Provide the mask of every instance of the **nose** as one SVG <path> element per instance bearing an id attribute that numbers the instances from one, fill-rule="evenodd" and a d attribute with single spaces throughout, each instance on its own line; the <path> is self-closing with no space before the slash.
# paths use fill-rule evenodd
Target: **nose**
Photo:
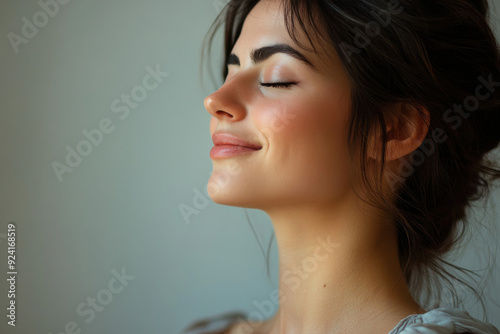
<path id="1" fill-rule="evenodd" d="M 226 82 L 216 91 L 205 98 L 204 103 L 205 109 L 213 116 L 220 121 L 224 120 L 229 121 L 237 121 L 245 117 L 246 111 L 242 101 L 240 92 L 245 89 L 242 87 L 235 87 L 234 80 L 232 83 Z"/>

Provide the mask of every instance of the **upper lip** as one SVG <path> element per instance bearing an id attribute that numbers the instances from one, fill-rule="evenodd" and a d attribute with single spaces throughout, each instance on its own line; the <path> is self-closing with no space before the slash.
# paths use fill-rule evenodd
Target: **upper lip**
<path id="1" fill-rule="evenodd" d="M 212 136 L 212 138 L 214 145 L 230 145 L 246 147 L 254 149 L 261 149 L 262 147 L 261 145 L 248 141 L 233 134 L 226 132 L 215 132 Z"/>

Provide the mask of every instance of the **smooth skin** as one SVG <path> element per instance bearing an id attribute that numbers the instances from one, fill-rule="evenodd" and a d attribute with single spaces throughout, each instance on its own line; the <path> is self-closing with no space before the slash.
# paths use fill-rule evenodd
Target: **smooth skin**
<path id="1" fill-rule="evenodd" d="M 388 333 L 405 316 L 425 312 L 411 296 L 400 269 L 396 236 L 391 226 L 391 218 L 362 202 L 353 192 L 352 185 L 355 181 L 347 147 L 347 123 L 350 110 L 351 88 L 349 78 L 335 52 L 331 49 L 328 58 L 301 48 L 288 36 L 279 0 L 264 0 L 259 2 L 246 19 L 241 34 L 232 51 L 240 61 L 228 65 L 229 73 L 224 84 L 205 99 L 205 107 L 211 115 L 210 132 L 227 131 L 260 145 L 262 149 L 248 154 L 213 160 L 213 171 L 208 187 L 210 197 L 218 204 L 259 209 L 268 213 L 274 227 L 279 253 L 279 278 L 280 304 L 273 317 L 260 323 L 251 323 L 255 334 L 354 333 Z M 425 137 L 428 128 L 417 112 L 409 112 L 408 122 L 387 120 L 388 147 L 386 159 L 391 163 L 417 149 Z M 286 53 L 276 53 L 255 65 L 250 58 L 254 49 L 274 44 L 287 44 L 302 54 L 314 67 Z M 240 323 L 232 327 L 230 333 L 248 333 L 248 324 Z M 268 87 L 260 83 L 293 82 L 289 87 Z M 377 159 L 376 145 L 372 144 L 371 158 Z M 306 37 L 299 32 L 300 41 L 308 45 Z M 330 252 L 320 245 L 330 243 Z M 406 106 L 395 105 L 391 108 L 401 108 Z"/>

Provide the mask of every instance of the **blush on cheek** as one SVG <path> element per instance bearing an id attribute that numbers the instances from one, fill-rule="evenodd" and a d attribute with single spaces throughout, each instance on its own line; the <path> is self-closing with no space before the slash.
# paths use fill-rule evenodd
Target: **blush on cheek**
<path id="1" fill-rule="evenodd" d="M 295 128 L 295 124 L 299 119 L 299 112 L 296 108 L 281 104 L 277 105 L 264 107 L 264 111 L 259 118 L 260 128 L 263 133 L 268 136 L 279 136 L 283 131 L 287 131 L 291 128 Z"/>

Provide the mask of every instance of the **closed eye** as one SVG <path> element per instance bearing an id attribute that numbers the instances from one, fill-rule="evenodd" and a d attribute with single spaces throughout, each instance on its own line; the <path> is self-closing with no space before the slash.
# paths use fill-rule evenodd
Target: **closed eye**
<path id="1" fill-rule="evenodd" d="M 297 84 L 297 82 L 282 82 L 266 83 L 262 83 L 261 81 L 260 85 L 265 87 L 282 88 L 289 88 L 293 85 Z"/>

